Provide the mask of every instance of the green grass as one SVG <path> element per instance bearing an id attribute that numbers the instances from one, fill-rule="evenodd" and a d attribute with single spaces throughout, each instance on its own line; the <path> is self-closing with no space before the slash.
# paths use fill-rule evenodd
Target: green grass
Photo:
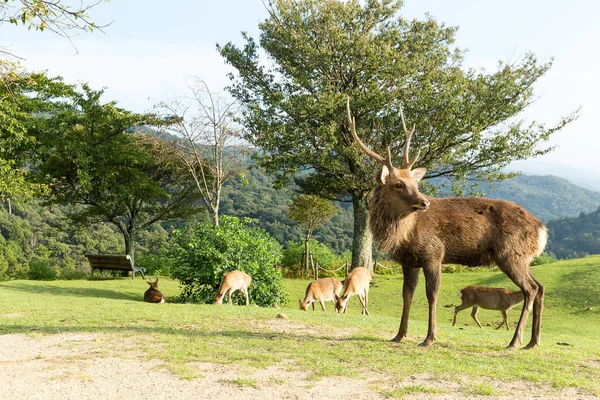
<path id="1" fill-rule="evenodd" d="M 560 389 L 573 387 L 584 393 L 600 394 L 600 283 L 600 255 L 577 260 L 562 261 L 533 268 L 533 273 L 547 288 L 542 330 L 542 346 L 533 350 L 505 351 L 512 337 L 520 306 L 509 314 L 510 331 L 493 329 L 502 320 L 498 311 L 481 310 L 478 317 L 486 329 L 478 329 L 468 310 L 459 313 L 455 328 L 451 326 L 454 305 L 459 304 L 458 290 L 470 284 L 515 288 L 501 272 L 483 272 L 444 274 L 438 304 L 438 340 L 430 350 L 417 346 L 425 337 L 427 326 L 427 304 L 422 277 L 413 302 L 408 338 L 400 343 L 389 342 L 397 332 L 401 311 L 402 278 L 398 276 L 375 276 L 369 295 L 370 318 L 361 316 L 359 300 L 353 296 L 346 314 L 335 314 L 332 302 L 326 303 L 327 311 L 299 311 L 297 299 L 303 296 L 308 280 L 285 280 L 289 302 L 279 310 L 268 308 L 167 303 L 179 292 L 178 283 L 165 278 L 160 278 L 159 287 L 168 300 L 166 304 L 149 304 L 142 301 L 147 285 L 142 279 L 78 281 L 12 281 L 0 283 L 0 334 L 23 333 L 34 335 L 48 335 L 67 332 L 105 333 L 105 354 L 126 357 L 129 348 L 162 362 L 180 377 L 191 379 L 195 377 L 193 363 L 206 362 L 230 364 L 252 371 L 274 365 L 281 365 L 310 373 L 310 379 L 332 376 L 363 378 L 373 372 L 384 375 L 390 382 L 405 382 L 406 377 L 426 374 L 440 380 L 455 381 L 462 377 L 471 377 L 471 384 L 463 388 L 463 392 L 480 395 L 497 395 L 491 385 L 477 381 L 476 377 L 508 382 L 522 380 Z M 419 391 L 434 390 L 419 384 L 391 391 L 381 389 L 392 397 L 401 397 Z M 246 386 L 257 385 L 252 379 L 237 378 L 235 384 Z M 275 319 L 279 311 L 288 314 L 289 320 Z M 523 342 L 529 342 L 530 321 Z"/>

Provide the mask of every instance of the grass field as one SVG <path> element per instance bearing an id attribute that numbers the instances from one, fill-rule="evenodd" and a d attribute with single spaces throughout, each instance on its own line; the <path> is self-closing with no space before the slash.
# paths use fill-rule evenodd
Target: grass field
<path id="1" fill-rule="evenodd" d="M 457 293 L 463 287 L 471 284 L 515 288 L 501 272 L 471 272 L 443 275 L 438 305 L 438 340 L 431 349 L 418 347 L 425 336 L 427 327 L 427 306 L 422 277 L 413 302 L 408 338 L 400 343 L 389 342 L 397 332 L 401 311 L 402 278 L 398 276 L 375 276 L 370 292 L 369 317 L 361 317 L 359 299 L 352 297 L 346 315 L 336 315 L 332 302 L 326 303 L 327 313 L 298 310 L 298 298 L 302 297 L 308 280 L 285 280 L 289 303 L 279 310 L 268 308 L 167 303 L 169 299 L 178 294 L 178 283 L 161 277 L 158 286 L 168 300 L 166 304 L 149 304 L 142 301 L 147 285 L 142 279 L 78 281 L 12 281 L 0 283 L 0 334 L 23 333 L 34 336 L 69 332 L 106 333 L 106 352 L 113 352 L 123 344 L 124 351 L 133 348 L 152 359 L 160 360 L 181 378 L 196 378 L 194 362 L 207 362 L 242 365 L 250 371 L 276 365 L 311 373 L 313 379 L 335 376 L 362 378 L 371 374 L 380 374 L 388 382 L 403 382 L 409 377 L 423 375 L 446 381 L 471 379 L 472 383 L 463 383 L 463 394 L 498 395 L 497 386 L 488 385 L 489 380 L 505 382 L 521 381 L 548 386 L 557 390 L 576 388 L 578 393 L 600 396 L 600 255 L 582 259 L 563 261 L 533 268 L 533 274 L 547 287 L 542 329 L 542 345 L 534 350 L 506 351 L 520 313 L 521 304 L 509 314 L 511 331 L 493 329 L 501 320 L 500 312 L 481 310 L 478 317 L 486 329 L 478 329 L 468 310 L 460 312 L 455 328 L 451 326 L 453 306 L 460 303 Z M 400 397 L 414 393 L 436 393 L 440 390 L 421 384 L 403 386 L 403 390 L 391 390 L 389 384 L 381 392 L 388 397 Z M 238 384 L 251 386 L 257 383 L 240 376 Z M 279 312 L 285 313 L 290 319 L 275 319 Z M 528 343 L 531 317 L 523 341 Z"/>

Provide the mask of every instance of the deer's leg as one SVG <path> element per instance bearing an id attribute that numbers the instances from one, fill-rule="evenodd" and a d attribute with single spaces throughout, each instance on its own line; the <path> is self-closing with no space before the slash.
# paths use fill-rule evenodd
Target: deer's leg
<path id="1" fill-rule="evenodd" d="M 402 269 L 404 278 L 403 285 L 403 309 L 399 331 L 397 335 L 391 341 L 401 341 L 407 334 L 409 313 L 414 292 L 418 282 L 419 274 L 419 268 L 403 267 Z"/>
<path id="2" fill-rule="evenodd" d="M 472 317 L 480 328 L 483 329 L 483 328 L 478 319 L 477 316 L 479 309 L 479 307 L 477 306 L 473 306 L 473 308 L 471 314 Z"/>
<path id="3" fill-rule="evenodd" d="M 507 318 L 508 311 L 506 310 L 501 310 L 502 316 L 503 316 L 503 320 L 498 326 L 496 329 L 497 330 L 501 328 L 505 325 L 508 331 L 509 328 L 508 325 L 508 320 L 507 322 L 508 316 Z"/>
<path id="4" fill-rule="evenodd" d="M 232 305 L 232 295 L 233 291 L 230 287 L 230 290 L 229 288 L 227 292 L 228 298 L 228 304 L 231 305 Z"/>
<path id="5" fill-rule="evenodd" d="M 419 346 L 430 347 L 436 339 L 436 316 L 437 298 L 441 280 L 441 268 L 437 264 L 429 265 L 423 269 L 426 281 L 426 293 L 429 305 L 429 313 L 428 330 L 427 337 Z"/>
<path id="6" fill-rule="evenodd" d="M 528 349 L 533 348 L 540 344 L 540 336 L 542 315 L 543 309 L 543 305 L 545 290 L 544 286 L 540 282 L 535 279 L 531 273 L 528 273 L 533 280 L 537 286 L 537 291 L 534 302 L 533 307 L 532 333 L 530 342 L 524 347 Z"/>
<path id="7" fill-rule="evenodd" d="M 358 296 L 362 306 L 362 315 L 369 315 L 369 313 L 367 309 L 367 304 L 366 297 L 364 293 L 363 294 L 359 293 Z"/>
<path id="8" fill-rule="evenodd" d="M 509 344 L 508 349 L 515 349 L 522 343 L 523 332 L 530 312 L 533 308 L 534 301 L 536 297 L 538 289 L 538 286 L 528 270 L 528 264 L 521 262 L 519 264 L 508 266 L 499 264 L 500 267 L 513 282 L 522 290 L 524 297 L 524 303 L 520 317 L 513 338 Z M 532 336 L 532 342 L 534 339 Z"/>
<path id="9" fill-rule="evenodd" d="M 245 298 L 246 306 L 250 305 L 249 304 L 249 300 L 248 289 L 243 287 L 242 292 Z"/>
<path id="10" fill-rule="evenodd" d="M 452 325 L 453 326 L 455 325 L 458 312 L 470 307 L 471 305 L 468 304 L 464 302 L 459 305 L 460 306 L 455 307 L 453 320 Z"/>
<path id="11" fill-rule="evenodd" d="M 325 307 L 325 303 L 323 299 L 319 299 L 319 302 L 321 306 L 323 312 L 326 312 Z M 313 311 L 314 309 L 314 302 L 313 304 Z"/>

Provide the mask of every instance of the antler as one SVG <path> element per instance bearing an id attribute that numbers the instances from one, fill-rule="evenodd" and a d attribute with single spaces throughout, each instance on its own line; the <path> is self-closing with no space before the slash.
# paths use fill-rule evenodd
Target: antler
<path id="1" fill-rule="evenodd" d="M 402 108 L 400 108 L 400 115 L 402 123 L 403 129 L 406 135 L 406 139 L 404 151 L 403 155 L 403 159 L 404 163 L 403 168 L 410 170 L 416 162 L 420 154 L 420 151 L 417 152 L 417 156 L 411 161 L 409 159 L 409 150 L 411 137 L 415 130 L 416 125 L 413 125 L 411 131 L 408 131 L 406 127 L 405 120 L 403 114 Z"/>
<path id="2" fill-rule="evenodd" d="M 391 161 L 391 150 L 389 146 L 387 148 L 388 157 L 386 159 L 370 149 L 361 141 L 356 132 L 355 125 L 355 120 L 351 114 L 349 102 L 350 100 L 348 96 L 347 101 L 347 107 L 348 121 L 352 135 L 354 139 L 361 149 L 368 155 L 374 159 L 381 164 L 386 166 L 387 168 L 391 170 L 394 168 Z"/>

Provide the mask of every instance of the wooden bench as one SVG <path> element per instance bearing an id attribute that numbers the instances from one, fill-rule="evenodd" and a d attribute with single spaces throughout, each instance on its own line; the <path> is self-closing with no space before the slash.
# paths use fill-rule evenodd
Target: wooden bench
<path id="1" fill-rule="evenodd" d="M 89 261 L 91 268 L 91 274 L 90 279 L 92 278 L 95 270 L 110 270 L 131 271 L 133 280 L 135 277 L 135 273 L 140 272 L 144 280 L 145 278 L 144 273 L 146 272 L 146 268 L 139 268 L 135 267 L 130 256 L 126 255 L 98 254 L 85 254 Z"/>

